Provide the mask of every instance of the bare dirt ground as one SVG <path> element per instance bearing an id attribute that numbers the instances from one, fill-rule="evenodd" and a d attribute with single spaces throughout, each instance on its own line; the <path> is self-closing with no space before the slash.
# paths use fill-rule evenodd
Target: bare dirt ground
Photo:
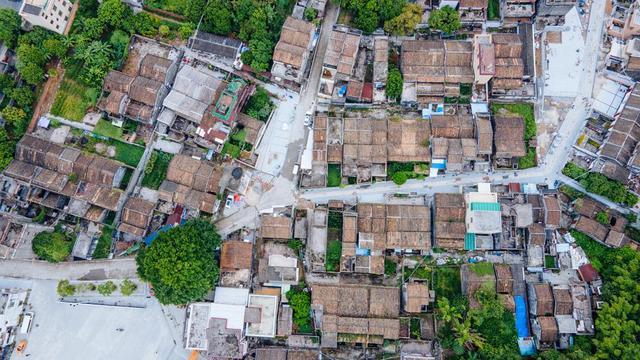
<path id="1" fill-rule="evenodd" d="M 41 95 L 37 103 L 30 123 L 28 128 L 28 132 L 32 132 L 35 128 L 38 120 L 40 116 L 49 112 L 54 102 L 57 92 L 64 77 L 64 69 L 59 61 L 57 61 L 52 68 L 55 67 L 57 74 L 55 77 L 50 77 L 45 84 Z"/>
<path id="2" fill-rule="evenodd" d="M 545 97 L 544 100 L 544 109 L 543 116 L 539 118 L 537 123 L 538 143 L 538 155 L 543 156 L 545 155 L 557 129 L 571 107 L 574 98 L 567 98 Z"/>

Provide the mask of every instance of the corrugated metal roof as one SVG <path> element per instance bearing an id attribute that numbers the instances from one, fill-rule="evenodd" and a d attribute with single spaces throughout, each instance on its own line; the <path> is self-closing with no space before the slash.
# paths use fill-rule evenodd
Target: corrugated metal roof
<path id="1" fill-rule="evenodd" d="M 471 210 L 474 211 L 500 211 L 500 204 L 498 203 L 478 202 L 472 202 L 471 205 Z"/>
<path id="2" fill-rule="evenodd" d="M 467 250 L 475 250 L 476 248 L 476 237 L 475 233 L 466 233 L 465 236 L 464 249 Z"/>

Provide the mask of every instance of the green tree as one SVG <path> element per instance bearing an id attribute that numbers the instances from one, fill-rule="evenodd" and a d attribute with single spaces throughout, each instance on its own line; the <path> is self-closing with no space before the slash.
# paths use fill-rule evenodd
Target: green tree
<path id="1" fill-rule="evenodd" d="M 0 74 L 0 92 L 6 93 L 10 93 L 14 86 L 14 79 L 11 75 L 7 74 Z"/>
<path id="2" fill-rule="evenodd" d="M 399 185 L 403 185 L 408 179 L 408 178 L 405 172 L 397 172 L 393 174 L 392 179 L 395 184 Z"/>
<path id="3" fill-rule="evenodd" d="M 23 108 L 27 108 L 31 106 L 35 100 L 35 96 L 33 90 L 26 86 L 22 86 L 24 87 L 14 88 L 9 94 L 9 98 L 15 101 L 19 106 Z M 27 115 L 25 114 L 21 116 L 22 120 Z"/>
<path id="4" fill-rule="evenodd" d="M 49 262 L 57 263 L 65 260 L 70 254 L 74 244 L 75 239 L 68 237 L 65 233 L 56 231 L 52 232 L 39 232 L 34 238 L 32 242 L 32 249 L 37 256 Z"/>
<path id="5" fill-rule="evenodd" d="M 388 33 L 395 35 L 407 35 L 412 33 L 420 22 L 422 18 L 422 8 L 416 4 L 406 4 L 401 14 L 385 22 L 384 26 L 384 30 Z"/>
<path id="6" fill-rule="evenodd" d="M 68 280 L 60 280 L 57 285 L 57 294 L 61 297 L 68 297 L 74 295 L 76 292 L 76 286 L 70 284 Z"/>
<path id="7" fill-rule="evenodd" d="M 461 26 L 459 15 L 456 10 L 449 6 L 445 6 L 443 7 L 432 11 L 429 16 L 428 24 L 430 28 L 440 30 L 445 33 L 449 34 L 453 33 L 458 30 Z"/>
<path id="8" fill-rule="evenodd" d="M 130 32 L 134 33 L 138 33 L 147 36 L 154 36 L 157 34 L 159 23 L 159 21 L 146 12 L 139 12 L 132 17 L 131 23 L 131 27 Z"/>
<path id="9" fill-rule="evenodd" d="M 124 296 L 128 296 L 132 295 L 137 288 L 137 285 L 132 281 L 128 279 L 126 279 L 121 283 L 120 287 L 120 291 Z"/>
<path id="10" fill-rule="evenodd" d="M 207 4 L 207 0 L 187 0 L 186 4 L 185 13 L 186 18 L 193 23 L 199 23 L 200 19 Z"/>
<path id="11" fill-rule="evenodd" d="M 165 38 L 170 34 L 170 30 L 168 26 L 163 24 L 164 25 L 160 25 L 158 29 L 158 32 L 160 36 Z"/>
<path id="12" fill-rule="evenodd" d="M 105 28 L 105 24 L 100 18 L 94 17 L 89 17 L 87 18 L 82 18 L 80 21 L 80 26 L 82 30 L 81 35 L 89 40 L 98 40 L 104 32 Z"/>
<path id="13" fill-rule="evenodd" d="M 108 296 L 112 294 L 116 289 L 117 291 L 117 287 L 114 282 L 109 280 L 105 282 L 98 285 L 97 288 L 98 293 L 104 296 Z"/>
<path id="14" fill-rule="evenodd" d="M 216 263 L 214 251 L 219 247 L 221 241 L 215 227 L 210 223 L 201 219 L 189 220 L 186 224 L 161 233 L 149 247 L 141 249 L 136 259 L 140 278 L 152 284 L 155 295 L 162 304 L 185 304 L 191 301 L 199 300 L 214 288 L 219 272 L 218 264 Z"/>
<path id="15" fill-rule="evenodd" d="M 365 34 L 369 34 L 376 30 L 378 23 L 378 5 L 376 0 L 367 0 L 357 11 L 354 20 L 354 24 L 357 28 L 362 30 Z"/>
<path id="16" fill-rule="evenodd" d="M 51 38 L 43 41 L 43 48 L 46 59 L 48 60 L 52 58 L 61 58 L 65 55 L 67 51 L 67 47 L 66 47 L 64 42 L 59 38 Z"/>
<path id="17" fill-rule="evenodd" d="M 180 39 L 185 40 L 192 36 L 195 30 L 195 27 L 193 23 L 183 23 L 179 28 L 178 30 L 178 34 L 180 38 Z"/>
<path id="18" fill-rule="evenodd" d="M 318 14 L 318 12 L 315 8 L 309 7 L 307 7 L 304 11 L 304 18 L 308 21 L 312 21 L 316 19 Z"/>
<path id="19" fill-rule="evenodd" d="M 121 1 L 119 0 L 103 0 L 98 9 L 98 18 L 102 23 L 117 29 L 121 25 L 126 17 L 132 16 L 132 12 L 130 8 Z"/>
<path id="20" fill-rule="evenodd" d="M 402 94 L 403 82 L 402 74 L 395 65 L 390 65 L 387 82 L 386 89 L 386 94 L 389 99 L 395 102 L 400 98 Z"/>
<path id="21" fill-rule="evenodd" d="M 17 39 L 20 32 L 21 18 L 15 10 L 7 8 L 0 8 L 0 43 L 4 43 L 7 47 L 14 48 Z"/>
<path id="22" fill-rule="evenodd" d="M 26 118 L 26 114 L 25 111 L 19 108 L 11 106 L 8 106 L 2 110 L 2 116 L 5 120 L 7 122 L 11 124 L 16 124 L 21 122 Z"/>
<path id="23" fill-rule="evenodd" d="M 9 164 L 12 161 L 15 148 L 15 141 L 11 141 L 8 137 L 6 129 L 0 126 L 0 171 L 4 170 Z"/>
<path id="24" fill-rule="evenodd" d="M 224 0 L 219 0 L 217 1 L 210 1 L 204 11 L 204 17 L 208 25 L 207 30 L 220 35 L 228 35 L 232 30 L 234 25 L 233 10 L 230 1 Z M 202 12 L 202 8 L 198 10 L 198 19 L 199 21 L 199 16 Z"/>
<path id="25" fill-rule="evenodd" d="M 262 121 L 266 121 L 270 114 L 273 107 L 273 103 L 270 99 L 268 92 L 262 87 L 258 87 L 255 92 L 250 98 L 244 108 L 244 112 L 250 116 Z"/>

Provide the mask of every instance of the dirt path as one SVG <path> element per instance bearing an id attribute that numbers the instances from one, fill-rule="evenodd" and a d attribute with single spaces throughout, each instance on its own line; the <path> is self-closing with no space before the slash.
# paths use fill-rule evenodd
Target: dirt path
<path id="1" fill-rule="evenodd" d="M 35 128 L 38 120 L 42 114 L 46 114 L 50 111 L 55 99 L 55 96 L 61 84 L 64 74 L 64 69 L 60 61 L 58 59 L 55 63 L 55 68 L 58 74 L 54 77 L 50 77 L 45 84 L 41 95 L 37 103 L 30 123 L 28 128 L 28 132 L 32 132 Z"/>

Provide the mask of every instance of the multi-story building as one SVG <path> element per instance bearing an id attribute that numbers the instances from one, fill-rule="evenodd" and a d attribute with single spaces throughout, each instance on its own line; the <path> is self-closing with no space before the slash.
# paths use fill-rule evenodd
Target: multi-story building
<path id="1" fill-rule="evenodd" d="M 20 9 L 19 13 L 23 20 L 31 26 L 39 26 L 60 34 L 67 34 L 71 26 L 73 15 L 75 12 L 74 3 L 69 0 L 25 0 Z"/>

